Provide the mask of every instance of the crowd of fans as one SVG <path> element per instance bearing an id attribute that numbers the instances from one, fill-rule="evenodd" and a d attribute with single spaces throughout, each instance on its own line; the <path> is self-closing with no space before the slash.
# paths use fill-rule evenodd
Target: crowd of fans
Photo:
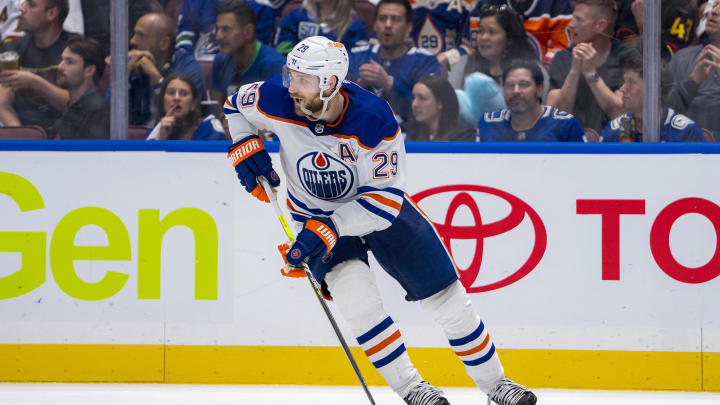
<path id="1" fill-rule="evenodd" d="M 281 74 L 287 52 L 301 39 L 318 34 L 343 43 L 351 51 L 348 78 L 390 103 L 407 141 L 478 141 L 643 142 L 643 92 L 642 33 L 644 24 L 659 24 L 661 31 L 660 142 L 714 141 L 720 132 L 720 82 L 720 0 L 662 0 L 661 21 L 651 21 L 644 16 L 644 0 L 222 0 L 129 0 L 128 77 L 129 125 L 142 129 L 141 139 L 227 140 L 221 106 L 240 86 Z M 0 0 L 0 123 L 4 126 L 37 125 L 52 139 L 109 139 L 109 108 L 112 90 L 109 86 L 110 1 L 104 0 Z"/>

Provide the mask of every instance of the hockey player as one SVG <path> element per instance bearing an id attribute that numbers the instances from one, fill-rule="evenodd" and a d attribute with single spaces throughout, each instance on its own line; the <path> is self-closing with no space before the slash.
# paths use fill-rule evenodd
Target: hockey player
<path id="1" fill-rule="evenodd" d="M 366 355 L 395 392 L 411 405 L 449 405 L 440 390 L 424 381 L 410 360 L 398 327 L 384 309 L 374 277 L 368 266 L 368 249 L 386 271 L 397 280 L 407 293 L 407 300 L 420 302 L 421 306 L 444 330 L 451 346 L 465 364 L 467 372 L 488 397 L 500 405 L 533 405 L 537 400 L 532 392 L 506 378 L 489 334 L 460 282 L 452 260 L 430 222 L 404 192 L 406 163 L 403 140 L 391 110 L 385 101 L 344 79 L 348 68 L 348 57 L 345 47 L 324 37 L 314 36 L 301 41 L 289 52 L 283 76 L 244 86 L 226 101 L 224 109 L 234 143 L 228 155 L 245 190 L 266 203 L 269 199 L 256 177 L 263 176 L 276 188 L 281 183 L 269 156 L 257 134 L 258 130 L 272 130 L 281 140 L 280 159 L 287 181 L 288 206 L 293 219 L 302 227 L 285 258 L 290 265 L 298 267 L 307 262 L 314 277 L 332 297 Z"/>

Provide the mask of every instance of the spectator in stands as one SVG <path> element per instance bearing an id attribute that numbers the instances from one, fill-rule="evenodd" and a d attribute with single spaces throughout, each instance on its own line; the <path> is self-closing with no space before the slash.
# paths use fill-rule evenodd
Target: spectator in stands
<path id="1" fill-rule="evenodd" d="M 668 97 L 667 105 L 679 112 L 688 116 L 703 128 L 711 130 L 715 137 L 720 137 L 720 77 L 720 2 L 716 1 L 708 16 L 704 33 L 700 44 L 682 49 L 675 55 L 671 63 L 671 68 L 674 75 L 674 85 Z"/>
<path id="2" fill-rule="evenodd" d="M 408 45 L 405 40 L 412 29 L 412 9 L 408 0 L 381 0 L 377 7 L 374 27 L 379 43 L 371 46 L 367 45 L 354 48 L 350 58 L 349 78 L 356 81 L 362 86 L 388 101 L 396 115 L 404 121 L 409 118 L 413 86 L 419 78 L 426 75 L 441 74 L 441 68 L 435 56 L 427 51 Z"/>
<path id="3" fill-rule="evenodd" d="M 714 5 L 719 0 L 709 0 L 705 1 L 699 1 L 698 12 L 699 22 L 697 28 L 695 32 L 695 37 L 700 38 L 705 32 L 705 30 L 707 19 Z"/>
<path id="4" fill-rule="evenodd" d="M 505 4 L 499 6 L 487 5 L 481 6 L 474 44 L 476 52 L 462 57 L 450 72 L 448 79 L 454 88 L 462 89 L 464 85 L 464 78 L 471 73 L 480 72 L 493 78 L 498 84 L 502 85 L 502 80 L 505 64 L 515 59 L 525 59 L 538 60 L 537 50 L 525 30 L 519 15 Z"/>
<path id="5" fill-rule="evenodd" d="M 572 46 L 560 52 L 554 57 L 550 68 L 551 88 L 548 94 L 547 104 L 574 115 L 583 126 L 599 131 L 606 125 L 609 120 L 622 114 L 622 101 L 618 90 L 622 83 L 622 63 L 638 53 L 612 38 L 617 11 L 615 0 L 576 0 L 575 10 L 569 27 Z"/>
<path id="6" fill-rule="evenodd" d="M 454 90 L 444 77 L 436 75 L 421 77 L 413 88 L 412 119 L 403 125 L 403 131 L 406 135 L 405 141 L 453 141 L 476 142 L 476 130 L 459 118 L 459 106 Z"/>
<path id="7" fill-rule="evenodd" d="M 508 141 L 583 142 L 584 131 L 579 121 L 570 114 L 550 106 L 540 104 L 543 90 L 543 75 L 537 63 L 533 61 L 517 60 L 509 64 L 503 75 L 503 88 L 505 101 L 509 108 L 498 111 L 484 114 L 478 125 L 478 134 L 481 141 L 487 142 Z"/>
<path id="8" fill-rule="evenodd" d="M 62 115 L 47 131 L 50 138 L 56 137 L 60 139 L 109 139 L 109 106 L 105 97 L 96 87 L 102 77 L 106 65 L 104 51 L 99 43 L 94 39 L 82 36 L 74 36 L 68 41 L 67 46 L 63 52 L 61 61 L 58 67 L 57 85 L 68 91 L 69 99 L 65 110 Z"/>
<path id="9" fill-rule="evenodd" d="M 413 28 L 411 36 L 417 46 L 427 50 L 436 55 L 445 72 L 451 69 L 457 63 L 461 56 L 473 52 L 470 43 L 463 38 L 471 11 L 476 4 L 477 0 L 461 1 L 414 0 L 412 4 L 413 12 Z"/>
<path id="10" fill-rule="evenodd" d="M 185 47 L 193 50 L 196 59 L 212 61 L 219 48 L 215 39 L 215 28 L 217 20 L 217 9 L 226 1 L 220 0 L 184 0 L 182 6 L 177 29 L 178 33 L 176 41 L 176 47 Z M 267 45 L 271 45 L 274 32 L 275 11 L 270 7 L 253 0 L 234 0 L 238 1 L 244 1 L 251 6 L 256 16 L 256 36 L 259 41 Z"/>
<path id="11" fill-rule="evenodd" d="M 478 27 L 478 23 L 482 17 L 482 8 L 488 5 L 500 6 L 505 5 L 520 16 L 525 30 L 531 35 L 542 61 L 549 64 L 556 53 L 568 47 L 569 41 L 567 28 L 571 20 L 572 10 L 569 0 L 547 0 L 543 1 L 523 0 L 485 0 L 475 8 L 470 17 L 470 32 L 471 44 L 476 47 L 474 43 L 475 31 Z"/>
<path id="12" fill-rule="evenodd" d="M 661 59 L 668 63 L 678 50 L 690 45 L 695 39 L 693 27 L 697 26 L 698 18 L 697 9 L 692 1 L 684 0 L 663 0 L 662 5 L 660 26 L 661 30 Z M 635 48 L 642 52 L 641 38 L 644 25 L 644 0 L 632 0 L 630 10 L 635 22 L 633 27 L 617 28 L 617 35 L 622 37 L 622 41 L 627 45 Z M 637 31 L 632 32 L 633 28 Z"/>
<path id="13" fill-rule="evenodd" d="M 238 88 L 244 84 L 265 80 L 274 74 L 280 74 L 285 63 L 285 58 L 274 49 L 262 43 L 256 39 L 256 17 L 251 7 L 246 3 L 238 1 L 218 7 L 217 31 L 216 38 L 219 45 L 219 53 L 215 57 L 213 62 L 211 82 L 212 98 L 223 104 L 226 98 L 236 92 Z"/>
<path id="14" fill-rule="evenodd" d="M 84 25 L 84 35 L 96 39 L 102 46 L 106 55 L 110 55 L 110 27 L 111 1 L 105 0 L 81 0 L 81 6 Z M 148 0 L 127 0 L 128 4 L 128 26 L 131 31 L 141 17 L 146 14 L 151 12 L 152 9 Z"/>
<path id="15" fill-rule="evenodd" d="M 225 140 L 225 133 L 221 123 L 214 115 L 208 115 L 203 118 L 198 89 L 191 77 L 183 73 L 173 73 L 166 78 L 161 87 L 159 96 L 156 120 L 157 124 L 148 134 L 147 140 Z"/>
<path id="16" fill-rule="evenodd" d="M 191 53 L 183 48 L 175 49 L 174 44 L 176 36 L 175 31 L 175 24 L 167 15 L 159 13 L 149 13 L 140 18 L 134 28 L 134 33 L 130 41 L 130 48 L 128 66 L 129 82 L 130 80 L 129 99 L 130 107 L 129 112 L 131 125 L 147 125 L 152 123 L 156 92 L 166 76 L 174 72 L 181 72 L 186 73 L 192 77 L 201 94 L 204 90 L 204 76 L 200 65 Z"/>
<path id="17" fill-rule="evenodd" d="M 643 66 L 641 57 L 629 59 L 624 65 L 624 82 L 620 89 L 622 96 L 623 107 L 627 112 L 611 121 L 602 131 L 603 142 L 643 142 Z M 686 116 L 676 112 L 672 108 L 663 107 L 661 102 L 660 126 L 659 141 L 664 142 L 700 142 L 705 140 L 700 126 Z M 661 97 L 667 95 L 672 85 L 672 72 L 666 67 L 661 70 Z"/>
<path id="18" fill-rule="evenodd" d="M 8 42 L 23 36 L 23 31 L 19 28 L 18 24 L 21 13 L 21 7 L 24 0 L 4 0 L 0 2 L 0 37 L 3 42 Z M 81 0 L 68 0 L 69 11 L 62 28 L 70 33 L 83 33 L 83 17 L 80 5 Z"/>
<path id="19" fill-rule="evenodd" d="M 4 49 L 19 53 L 19 70 L 5 70 L 0 73 L 0 107 L 0 120 L 5 126 L 26 125 L 38 125 L 47 130 L 60 116 L 60 111 L 68 104 L 68 92 L 54 84 L 58 65 L 70 35 L 61 28 L 69 10 L 67 0 L 28 0 L 22 4 L 18 27 L 25 33 L 23 37 L 5 44 Z"/>
<path id="20" fill-rule="evenodd" d="M 304 0 L 303 7 L 293 10 L 283 17 L 279 26 L 275 46 L 278 51 L 285 55 L 300 41 L 311 36 L 321 35 L 335 41 L 342 42 L 347 49 L 366 44 L 369 38 L 365 24 L 355 13 L 353 0 Z"/>
<path id="21" fill-rule="evenodd" d="M 4 19 L 0 19 L 0 37 L 3 42 L 8 42 L 20 38 L 23 34 L 22 30 L 19 30 L 18 23 L 21 13 L 20 8 L 22 3 L 18 0 L 5 0 L 0 11 L 0 15 L 4 15 Z"/>

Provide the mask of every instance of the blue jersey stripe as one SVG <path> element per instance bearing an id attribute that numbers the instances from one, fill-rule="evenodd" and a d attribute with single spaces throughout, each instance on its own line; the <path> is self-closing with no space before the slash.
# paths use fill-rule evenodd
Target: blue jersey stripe
<path id="1" fill-rule="evenodd" d="M 333 211 L 325 211 L 320 209 L 316 209 L 310 208 L 305 204 L 296 198 L 288 191 L 288 198 L 298 207 L 302 209 L 315 215 L 318 215 L 329 216 L 333 214 Z"/>
<path id="2" fill-rule="evenodd" d="M 391 223 L 393 223 L 396 217 L 385 211 L 378 208 L 370 203 L 361 198 L 355 201 L 357 201 L 361 206 L 370 212 L 381 217 L 385 219 Z"/>
<path id="3" fill-rule="evenodd" d="M 389 355 L 382 359 L 372 363 L 375 367 L 376 368 L 380 368 L 388 364 L 397 358 L 401 355 L 406 351 L 404 344 L 401 344 L 398 348 L 391 353 Z"/>
<path id="4" fill-rule="evenodd" d="M 449 341 L 450 345 L 455 346 L 460 346 L 469 343 L 474 340 L 478 338 L 482 333 L 484 329 L 484 324 L 482 321 L 478 327 L 475 331 L 468 335 L 462 338 L 456 339 L 450 339 Z"/>
<path id="5" fill-rule="evenodd" d="M 367 332 L 358 337 L 357 338 L 358 343 L 361 345 L 373 338 L 393 324 L 393 320 L 388 316 L 384 320 Z"/>
<path id="6" fill-rule="evenodd" d="M 404 197 L 404 193 L 402 190 L 395 188 L 390 187 L 382 189 L 377 188 L 369 186 L 362 186 L 357 189 L 358 194 L 361 194 L 374 191 L 387 192 L 391 193 L 398 196 L 402 198 Z"/>
<path id="7" fill-rule="evenodd" d="M 494 344 L 492 344 L 490 349 L 487 354 L 477 359 L 469 361 L 463 361 L 466 365 L 471 366 L 477 366 L 482 364 L 486 362 L 492 357 L 495 352 L 495 348 Z"/>
<path id="8" fill-rule="evenodd" d="M 297 222 L 305 222 L 312 217 L 308 216 L 306 216 L 292 212 L 290 213 L 292 219 Z"/>

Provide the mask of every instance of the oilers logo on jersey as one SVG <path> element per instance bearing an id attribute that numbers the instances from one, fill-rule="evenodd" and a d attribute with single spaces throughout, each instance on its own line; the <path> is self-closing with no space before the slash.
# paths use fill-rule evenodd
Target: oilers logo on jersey
<path id="1" fill-rule="evenodd" d="M 297 162 L 297 173 L 302 185 L 306 192 L 317 198 L 325 200 L 334 200 L 346 196 L 351 189 L 354 183 L 354 177 L 352 171 L 341 161 L 328 154 L 315 151 L 303 155 Z"/>

